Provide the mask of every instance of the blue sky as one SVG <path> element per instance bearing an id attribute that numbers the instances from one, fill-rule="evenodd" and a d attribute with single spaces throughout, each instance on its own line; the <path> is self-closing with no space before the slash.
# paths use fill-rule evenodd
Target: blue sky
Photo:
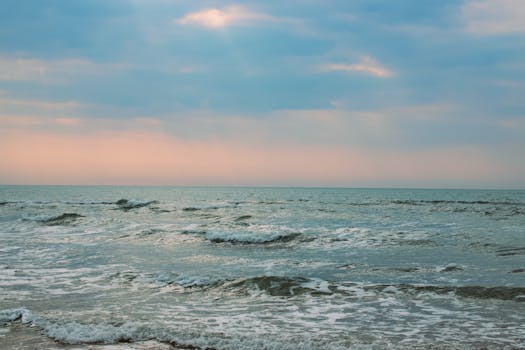
<path id="1" fill-rule="evenodd" d="M 289 149 L 329 148 L 346 153 L 376 158 L 360 176 L 353 176 L 351 163 L 336 177 L 301 177 L 299 171 L 279 172 L 265 178 L 203 176 L 197 184 L 281 184 L 367 186 L 477 187 L 525 187 L 525 0 L 399 1 L 269 1 L 226 2 L 222 1 L 137 0 L 89 0 L 53 1 L 3 0 L 0 4 L 0 129 L 5 139 L 21 140 L 23 135 L 81 135 L 128 131 L 159 133 L 174 140 L 220 144 L 231 143 L 256 150 L 274 144 Z M 25 170 L 16 168 L 12 144 L 4 144 L 4 159 L 11 159 L 0 165 L 0 182 L 15 182 Z M 110 180 L 94 173 L 92 179 L 71 178 L 73 183 L 119 183 L 117 171 Z M 446 171 L 434 177 L 424 173 L 425 164 L 441 164 Z M 380 166 L 393 154 L 408 171 Z M 171 183 L 169 178 L 159 179 L 152 173 L 147 183 Z M 195 184 L 189 178 L 174 177 L 173 184 Z M 139 178 L 122 178 L 123 183 L 138 183 L 149 175 Z M 47 182 L 59 182 L 65 179 L 51 172 Z M 25 174 L 26 183 L 37 179 Z M 382 174 L 369 180 L 375 171 Z"/>

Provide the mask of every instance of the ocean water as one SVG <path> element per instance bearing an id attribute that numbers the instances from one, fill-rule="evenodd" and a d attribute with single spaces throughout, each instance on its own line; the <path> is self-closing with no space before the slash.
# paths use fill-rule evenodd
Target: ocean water
<path id="1" fill-rule="evenodd" d="M 100 187 L 0 186 L 0 349 L 30 349 L 36 336 L 43 339 L 41 348 L 88 348 L 94 344 L 100 348 L 277 349 L 525 349 L 525 191 L 354 189 L 273 188 Z"/>

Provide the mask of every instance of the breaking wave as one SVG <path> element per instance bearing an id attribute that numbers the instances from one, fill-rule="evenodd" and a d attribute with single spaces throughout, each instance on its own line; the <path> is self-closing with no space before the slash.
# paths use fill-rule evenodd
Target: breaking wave
<path id="1" fill-rule="evenodd" d="M 173 275 L 168 273 L 169 274 L 162 274 L 158 275 L 155 279 L 155 283 L 161 287 L 170 286 L 180 287 L 184 291 L 190 290 L 195 291 L 199 291 L 207 289 L 218 286 L 226 282 L 216 277 L 204 276 L 192 276 L 181 274 L 177 275 Z"/>
<path id="2" fill-rule="evenodd" d="M 44 224 L 50 226 L 69 225 L 74 223 L 80 218 L 84 217 L 85 216 L 75 213 L 62 213 L 62 214 L 51 216 L 42 217 L 38 217 L 34 219 L 36 221 Z"/>
<path id="3" fill-rule="evenodd" d="M 185 326 L 163 326 L 151 322 L 135 321 L 88 323 L 58 320 L 53 321 L 34 315 L 28 309 L 20 308 L 19 309 L 5 310 L 0 310 L 0 322 L 18 322 L 40 329 L 44 335 L 60 344 L 72 345 L 134 343 L 149 341 L 154 341 L 163 344 L 168 344 L 177 349 L 208 350 L 225 349 L 223 350 L 244 349 L 293 350 L 326 349 L 331 350 L 341 350 L 347 348 L 338 344 L 333 344 L 317 337 L 307 335 L 287 336 L 286 339 L 270 338 L 254 334 L 238 334 L 227 336 L 220 332 L 216 332 Z"/>
<path id="4" fill-rule="evenodd" d="M 22 308 L 17 309 L 5 310 L 0 310 L 0 322 L 4 323 L 18 321 L 25 324 L 40 328 L 46 336 L 62 344 L 111 344 L 125 342 L 125 343 L 156 339 L 157 340 L 175 345 L 196 349 L 201 349 L 201 347 L 193 346 L 189 343 L 180 343 L 173 339 L 169 339 L 166 333 L 152 328 L 142 323 L 136 322 L 108 323 L 85 324 L 77 322 L 53 322 L 34 315 L 28 309 Z"/>
<path id="5" fill-rule="evenodd" d="M 300 277 L 270 276 L 257 276 L 255 277 L 247 278 L 236 280 L 225 285 L 224 287 L 248 292 L 255 290 L 264 292 L 272 296 L 288 297 L 296 295 L 309 294 L 315 295 L 318 294 L 333 294 L 329 282 L 323 280 Z"/>
<path id="6" fill-rule="evenodd" d="M 493 287 L 477 286 L 447 286 L 402 284 L 372 285 L 353 283 L 337 283 L 320 279 L 300 277 L 270 276 L 257 276 L 224 283 L 224 287 L 246 290 L 254 290 L 262 291 L 270 295 L 286 297 L 305 294 L 316 295 L 324 294 L 322 295 L 337 294 L 352 297 L 360 297 L 368 293 L 381 294 L 400 293 L 408 295 L 421 295 L 427 293 L 432 293 L 440 295 L 453 295 L 460 297 L 474 299 L 490 299 L 511 301 L 518 302 L 525 302 L 525 287 L 519 287 L 497 286 Z"/>
<path id="7" fill-rule="evenodd" d="M 119 209 L 126 211 L 147 206 L 151 204 L 158 204 L 158 201 L 152 200 L 153 201 L 132 200 L 125 199 L 121 199 L 114 203 L 118 206 Z"/>
<path id="8" fill-rule="evenodd" d="M 216 243 L 248 244 L 281 243 L 289 242 L 302 235 L 300 232 L 248 232 L 216 231 L 211 232 L 206 232 L 205 238 L 210 241 Z"/>
<path id="9" fill-rule="evenodd" d="M 395 200 L 391 201 L 392 204 L 413 205 L 436 204 L 453 204 L 476 205 L 502 205 L 521 206 L 525 206 L 525 203 L 521 202 L 503 201 L 472 201 L 456 200 L 458 201 L 452 200 Z"/>

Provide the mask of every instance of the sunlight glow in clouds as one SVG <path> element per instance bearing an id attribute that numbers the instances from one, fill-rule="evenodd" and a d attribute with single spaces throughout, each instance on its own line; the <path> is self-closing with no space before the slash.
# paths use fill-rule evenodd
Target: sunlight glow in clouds
<path id="1" fill-rule="evenodd" d="M 326 72 L 330 72 L 337 71 L 349 73 L 362 73 L 371 75 L 380 78 L 388 78 L 393 76 L 394 74 L 391 70 L 381 65 L 378 61 L 373 58 L 369 56 L 364 56 L 359 63 L 350 64 L 340 63 L 335 63 L 327 64 L 320 66 L 320 70 Z"/>
<path id="2" fill-rule="evenodd" d="M 242 6 L 230 6 L 223 9 L 211 8 L 202 10 L 197 12 L 189 13 L 177 21 L 179 24 L 186 25 L 194 25 L 212 28 L 221 28 L 233 25 L 240 25 L 247 24 L 254 21 L 262 21 L 273 20 L 272 16 L 262 13 L 254 12 Z"/>
<path id="3" fill-rule="evenodd" d="M 466 25 L 466 30 L 472 34 L 485 35 L 495 35 L 509 33 L 525 33 L 525 1 L 521 0 L 476 0 L 465 4 L 462 10 Z"/>

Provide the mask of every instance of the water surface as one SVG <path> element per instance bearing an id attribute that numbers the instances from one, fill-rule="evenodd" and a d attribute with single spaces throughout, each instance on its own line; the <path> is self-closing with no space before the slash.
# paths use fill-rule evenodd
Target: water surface
<path id="1" fill-rule="evenodd" d="M 24 324 L 42 333 L 51 344 L 131 344 L 158 344 L 223 349 L 510 349 L 525 348 L 525 191 L 265 188 L 100 187 L 0 186 L 0 325 L 0 343 L 15 331 L 24 335 Z"/>

